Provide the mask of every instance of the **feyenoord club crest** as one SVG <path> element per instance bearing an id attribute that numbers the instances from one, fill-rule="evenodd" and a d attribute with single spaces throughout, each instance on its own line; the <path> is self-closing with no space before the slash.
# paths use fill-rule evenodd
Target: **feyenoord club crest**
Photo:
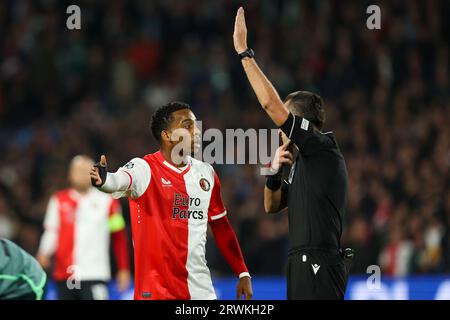
<path id="1" fill-rule="evenodd" d="M 199 182 L 200 186 L 203 190 L 207 192 L 208 191 L 210 190 L 210 184 L 207 179 L 203 178 L 201 178 Z"/>

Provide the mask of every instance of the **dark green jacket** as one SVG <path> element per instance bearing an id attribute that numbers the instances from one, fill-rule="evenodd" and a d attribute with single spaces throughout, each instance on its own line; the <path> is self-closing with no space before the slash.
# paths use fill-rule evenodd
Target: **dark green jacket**
<path id="1" fill-rule="evenodd" d="M 41 300 L 43 293 L 43 289 L 45 285 L 47 277 L 46 274 L 34 257 L 33 257 L 11 241 L 0 238 L 0 300 L 9 299 L 14 299 L 33 294 L 36 296 L 36 300 Z"/>

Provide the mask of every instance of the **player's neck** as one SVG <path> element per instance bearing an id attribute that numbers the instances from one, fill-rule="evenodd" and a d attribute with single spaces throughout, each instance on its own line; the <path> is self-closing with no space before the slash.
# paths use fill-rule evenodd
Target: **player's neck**
<path id="1" fill-rule="evenodd" d="M 168 149 L 165 149 L 161 148 L 160 151 L 166 161 L 173 166 L 178 168 L 186 166 L 187 162 L 183 160 L 179 161 L 173 161 L 172 158 L 172 150 Z"/>
<path id="2" fill-rule="evenodd" d="M 80 188 L 82 189 L 78 188 L 72 187 L 72 191 L 73 190 L 78 194 L 82 196 L 87 194 L 89 192 L 90 188 Z"/>

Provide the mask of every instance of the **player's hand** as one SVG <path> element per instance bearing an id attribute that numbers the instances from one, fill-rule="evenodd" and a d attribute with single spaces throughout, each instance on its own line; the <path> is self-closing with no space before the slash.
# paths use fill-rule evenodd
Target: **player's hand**
<path id="1" fill-rule="evenodd" d="M 247 45 L 247 30 L 245 21 L 244 10 L 241 6 L 237 12 L 236 18 L 235 19 L 235 23 L 233 36 L 233 40 L 235 49 L 238 54 L 243 52 L 248 48 Z"/>
<path id="2" fill-rule="evenodd" d="M 287 140 L 277 149 L 273 160 L 271 166 L 271 171 L 276 172 L 274 173 L 278 172 L 283 165 L 292 165 L 294 161 L 294 160 L 291 148 L 291 141 Z"/>
<path id="3" fill-rule="evenodd" d="M 48 256 L 41 254 L 40 253 L 37 257 L 37 260 L 44 270 L 48 270 L 50 266 L 50 258 Z"/>
<path id="4" fill-rule="evenodd" d="M 131 278 L 129 270 L 119 270 L 116 276 L 117 288 L 119 292 L 123 292 L 127 290 L 129 288 L 131 280 Z"/>
<path id="5" fill-rule="evenodd" d="M 90 173 L 91 182 L 94 187 L 100 187 L 105 183 L 107 174 L 107 167 L 106 156 L 102 155 L 100 160 L 101 161 L 97 163 L 91 168 Z"/>
<path id="6" fill-rule="evenodd" d="M 245 300 L 251 300 L 253 296 L 252 286 L 251 282 L 251 278 L 247 276 L 240 278 L 237 287 L 237 300 L 241 300 L 243 294 Z"/>

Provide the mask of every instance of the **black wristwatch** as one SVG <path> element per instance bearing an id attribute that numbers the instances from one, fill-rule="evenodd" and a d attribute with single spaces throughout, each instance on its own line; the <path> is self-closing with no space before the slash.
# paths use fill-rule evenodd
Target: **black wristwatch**
<path id="1" fill-rule="evenodd" d="M 254 58 L 255 54 L 254 50 L 249 48 L 248 48 L 243 52 L 238 54 L 241 60 L 246 57 L 253 58 Z"/>

